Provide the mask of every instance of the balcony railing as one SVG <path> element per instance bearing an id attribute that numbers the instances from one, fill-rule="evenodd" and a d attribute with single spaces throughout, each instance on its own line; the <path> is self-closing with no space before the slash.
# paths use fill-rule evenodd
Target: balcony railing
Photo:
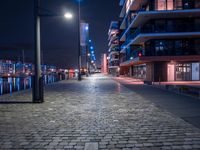
<path id="1" fill-rule="evenodd" d="M 134 33 L 129 35 L 126 40 L 121 46 L 121 49 L 123 49 L 127 47 L 127 46 L 131 41 L 132 40 L 136 37 L 141 33 L 141 29 L 139 28 L 137 29 L 136 29 Z"/>
<path id="2" fill-rule="evenodd" d="M 120 61 L 118 60 L 113 61 L 109 62 L 108 66 L 109 64 L 109 67 L 118 66 L 119 66 Z"/>
<path id="3" fill-rule="evenodd" d="M 200 23 L 193 23 L 187 22 L 189 23 L 180 23 L 180 25 L 177 25 L 175 22 L 174 25 L 170 26 L 169 27 L 166 23 L 163 27 L 164 28 L 157 28 L 155 27 L 160 25 L 155 25 L 155 24 L 149 27 L 140 28 L 136 29 L 133 33 L 128 35 L 128 37 L 127 37 L 125 42 L 121 45 L 121 49 L 122 49 L 126 48 L 128 44 L 140 34 L 145 33 L 153 33 L 151 34 L 156 33 L 171 33 L 188 32 L 200 32 Z"/>
<path id="4" fill-rule="evenodd" d="M 111 48 L 109 52 L 117 51 L 118 53 L 120 51 L 120 47 L 118 46 L 114 46 L 116 47 Z"/>
<path id="5" fill-rule="evenodd" d="M 127 21 L 125 20 L 127 20 L 129 15 L 131 16 L 127 22 L 127 25 L 125 26 L 127 26 L 125 30 L 121 33 L 119 37 L 120 37 L 120 40 L 124 35 L 130 28 L 130 26 L 133 21 L 138 14 L 139 12 L 146 11 L 146 10 L 142 8 L 136 11 L 132 11 L 128 13 L 130 14 L 127 15 L 126 15 L 121 24 L 123 24 L 123 23 Z"/>
<path id="6" fill-rule="evenodd" d="M 142 7 L 136 11 L 129 12 L 128 12 L 129 14 L 124 17 L 122 23 L 120 24 L 127 23 L 126 25 L 126 29 L 120 34 L 120 39 L 124 36 L 126 32 L 129 32 L 127 31 L 131 28 L 130 26 L 136 17 L 140 12 L 149 11 L 149 12 L 152 11 L 159 11 L 157 12 L 161 11 L 159 12 L 163 11 L 167 11 L 180 10 L 189 10 L 196 9 L 200 9 L 200 5 L 198 6 L 185 8 L 181 7 L 176 7 L 172 6 L 174 7 L 170 9 L 165 8 L 167 9 L 162 9 L 160 10 L 156 9 L 150 10 L 144 7 Z M 134 12 L 134 15 L 131 15 L 131 16 L 130 20 L 126 20 L 128 19 L 128 15 L 129 17 L 131 12 L 132 13 Z"/>

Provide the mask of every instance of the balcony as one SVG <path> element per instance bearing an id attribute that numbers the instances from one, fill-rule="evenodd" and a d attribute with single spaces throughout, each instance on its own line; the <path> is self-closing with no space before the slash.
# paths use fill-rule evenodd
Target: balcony
<path id="1" fill-rule="evenodd" d="M 110 40 L 114 37 L 116 37 L 119 33 L 119 29 L 112 29 L 112 31 L 109 31 L 108 36 L 108 40 Z"/>
<path id="2" fill-rule="evenodd" d="M 118 68 L 120 61 L 119 63 L 119 58 L 118 60 L 114 60 L 108 63 L 108 67 L 111 68 Z"/>
<path id="3" fill-rule="evenodd" d="M 115 43 L 111 43 L 109 46 L 109 52 L 112 51 L 118 51 L 119 47 L 119 42 Z"/>
<path id="4" fill-rule="evenodd" d="M 121 47 L 122 50 L 133 44 L 140 44 L 145 42 L 151 39 L 155 39 L 174 38 L 183 38 L 187 37 L 194 38 L 200 37 L 200 23 L 192 23 L 188 22 L 180 25 L 176 25 L 178 24 L 169 27 L 167 24 L 164 24 L 161 28 L 155 27 L 159 25 L 151 25 L 147 27 L 141 28 L 136 29 L 134 33 L 129 35 L 127 39 Z M 160 25 L 158 26 L 160 27 Z"/>
<path id="5" fill-rule="evenodd" d="M 178 15 L 178 18 L 195 17 L 199 17 L 200 15 L 200 9 L 192 9 L 190 10 L 168 10 L 152 11 L 140 11 L 136 17 L 134 19 L 130 25 L 131 28 L 135 28 L 136 27 L 141 26 L 149 20 L 164 18 L 168 19 L 171 18 L 177 18 Z"/>
<path id="6" fill-rule="evenodd" d="M 151 11 L 138 11 L 138 14 L 135 16 L 126 30 L 125 29 L 123 33 L 120 37 L 120 41 L 121 41 L 125 40 L 125 36 L 128 31 L 132 28 L 136 28 L 143 25 L 150 20 L 164 18 L 168 19 L 171 18 L 177 18 L 178 15 L 178 18 L 186 18 L 187 15 L 190 18 L 195 17 L 199 17 L 200 15 L 200 9 L 189 9 L 187 10 L 167 10 Z"/>
<path id="7" fill-rule="evenodd" d="M 129 46 L 130 46 L 130 41 L 131 43 L 132 39 L 136 38 L 141 32 L 141 30 L 139 27 L 137 30 L 136 29 L 134 33 L 129 35 L 127 39 L 121 46 L 121 51 L 125 49 Z"/>
<path id="8" fill-rule="evenodd" d="M 123 6 L 119 16 L 121 17 L 119 18 L 123 18 L 129 11 L 133 10 L 137 10 L 141 8 L 141 6 L 147 4 L 149 0 L 141 0 L 143 1 L 139 0 L 132 0 L 132 3 L 131 1 L 128 7 L 127 4 L 128 0 L 125 1 L 127 2 L 123 3 Z"/>
<path id="9" fill-rule="evenodd" d="M 114 61 L 119 60 L 119 52 L 111 52 L 109 55 L 109 59 L 110 57 L 109 62 L 110 62 Z"/>
<path id="10" fill-rule="evenodd" d="M 165 39 L 169 38 L 173 39 L 182 38 L 188 37 L 186 38 L 200 38 L 200 32 L 178 32 L 172 33 L 172 32 L 170 33 L 149 33 L 139 34 L 135 39 L 131 40 L 131 43 L 130 41 L 129 45 L 134 44 L 138 44 L 143 43 L 149 40 L 154 39 Z"/>
<path id="11" fill-rule="evenodd" d="M 114 47 L 109 49 L 110 54 L 112 52 L 119 52 L 120 50 L 120 46 L 118 45 Z"/>

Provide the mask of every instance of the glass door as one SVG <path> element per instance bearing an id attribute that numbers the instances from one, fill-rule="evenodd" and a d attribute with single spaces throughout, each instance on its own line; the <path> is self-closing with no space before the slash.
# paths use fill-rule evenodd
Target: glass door
<path id="1" fill-rule="evenodd" d="M 182 64 L 177 64 L 176 67 L 176 81 L 190 81 L 191 79 L 191 64 L 189 63 L 186 63 Z"/>

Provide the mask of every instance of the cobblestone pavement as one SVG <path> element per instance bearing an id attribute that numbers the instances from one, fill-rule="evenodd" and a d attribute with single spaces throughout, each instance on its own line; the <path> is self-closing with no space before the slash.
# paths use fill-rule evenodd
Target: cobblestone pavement
<path id="1" fill-rule="evenodd" d="M 0 149 L 84 149 L 88 143 L 93 143 L 98 144 L 98 149 L 122 149 L 126 150 L 137 149 L 150 149 L 154 150 L 161 149 L 200 149 L 200 130 L 168 112 L 158 108 L 151 102 L 145 99 L 135 92 L 129 90 L 120 84 L 106 77 L 100 75 L 96 75 L 80 82 L 74 80 L 68 81 L 64 81 L 46 87 L 45 92 L 45 103 L 39 104 L 0 104 Z M 21 100 L 25 98 L 30 98 L 29 92 L 23 92 L 14 96 L 14 100 Z"/>

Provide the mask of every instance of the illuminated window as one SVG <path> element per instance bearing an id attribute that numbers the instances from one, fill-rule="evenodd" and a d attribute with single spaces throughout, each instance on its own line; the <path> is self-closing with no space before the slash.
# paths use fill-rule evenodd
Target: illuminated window
<path id="1" fill-rule="evenodd" d="M 173 10 L 174 8 L 173 9 L 174 4 L 173 0 L 167 0 L 167 10 Z"/>
<path id="2" fill-rule="evenodd" d="M 166 10 L 166 0 L 156 0 L 155 2 L 156 10 Z"/>
<path id="3" fill-rule="evenodd" d="M 200 8 L 200 0 L 196 0 L 195 3 L 195 8 Z"/>
<path id="4" fill-rule="evenodd" d="M 174 5 L 175 9 L 179 9 L 177 10 L 182 9 L 182 0 L 174 0 Z"/>

